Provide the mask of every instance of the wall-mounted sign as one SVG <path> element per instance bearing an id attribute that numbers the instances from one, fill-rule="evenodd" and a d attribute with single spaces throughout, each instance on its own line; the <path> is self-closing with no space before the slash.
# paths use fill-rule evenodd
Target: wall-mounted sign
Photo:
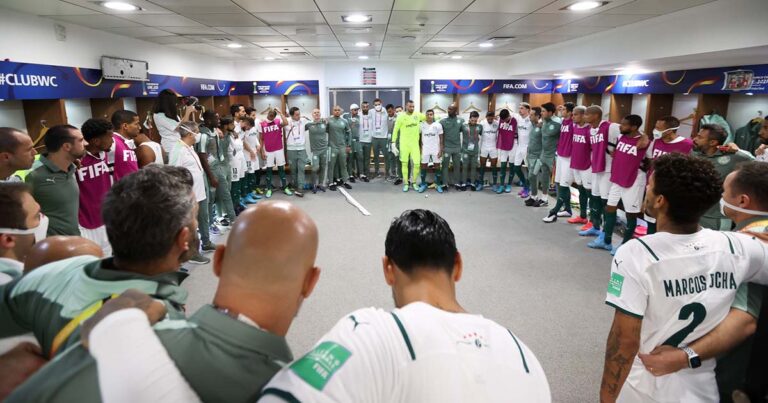
<path id="1" fill-rule="evenodd" d="M 268 81 L 260 82 L 244 81 L 238 82 L 232 81 L 149 74 L 149 81 L 142 82 L 104 79 L 100 69 L 92 69 L 0 61 L 0 99 L 10 100 L 17 99 L 100 98 L 141 97 L 153 97 L 166 88 L 183 95 L 208 96 L 264 94 L 275 95 L 299 95 L 316 94 L 320 91 L 318 80 L 300 81 Z M 263 90 L 255 92 L 260 85 Z"/>
<path id="2" fill-rule="evenodd" d="M 362 67 L 362 85 L 377 85 L 377 75 L 375 67 Z"/>
<path id="3" fill-rule="evenodd" d="M 552 93 L 552 84 L 551 80 L 420 80 L 420 88 L 422 93 L 441 93 L 458 94 L 481 93 Z"/>

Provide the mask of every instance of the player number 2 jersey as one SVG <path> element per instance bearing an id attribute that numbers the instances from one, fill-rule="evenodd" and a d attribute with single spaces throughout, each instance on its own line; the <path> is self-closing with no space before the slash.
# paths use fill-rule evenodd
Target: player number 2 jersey
<path id="1" fill-rule="evenodd" d="M 620 248 L 613 260 L 607 292 L 606 303 L 625 313 L 642 319 L 642 325 L 639 352 L 647 354 L 660 345 L 678 346 L 690 343 L 711 331 L 726 317 L 741 282 L 755 281 L 762 284 L 768 282 L 768 248 L 760 240 L 744 234 L 728 233 L 703 229 L 694 234 L 684 235 L 661 232 L 628 242 Z M 645 395 L 644 400 L 665 401 L 709 401 L 717 398 L 716 383 L 714 379 L 715 360 L 706 360 L 698 369 L 687 369 L 662 377 L 655 377 L 647 370 L 636 356 L 623 390 L 628 388 Z"/>
<path id="2" fill-rule="evenodd" d="M 278 396 L 290 395 L 300 402 L 421 402 L 551 402 L 548 383 L 542 368 L 533 353 L 510 331 L 481 316 L 446 312 L 424 303 L 416 302 L 390 312 L 373 308 L 357 310 L 344 318 L 307 354 L 279 372 L 263 390 L 264 395 L 260 402 L 284 402 Z"/>

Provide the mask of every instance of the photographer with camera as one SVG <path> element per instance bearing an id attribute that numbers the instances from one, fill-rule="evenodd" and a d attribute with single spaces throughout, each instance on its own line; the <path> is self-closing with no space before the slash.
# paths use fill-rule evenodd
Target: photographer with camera
<path id="1" fill-rule="evenodd" d="M 164 151 L 169 154 L 175 144 L 180 140 L 178 132 L 176 130 L 180 122 L 194 121 L 193 113 L 201 107 L 194 102 L 190 102 L 194 98 L 195 102 L 198 98 L 190 97 L 184 98 L 186 106 L 184 108 L 184 116 L 180 118 L 178 114 L 179 110 L 179 104 L 178 95 L 169 89 L 165 89 L 160 92 L 153 108 L 153 119 L 156 127 L 161 138 L 161 144 Z"/>

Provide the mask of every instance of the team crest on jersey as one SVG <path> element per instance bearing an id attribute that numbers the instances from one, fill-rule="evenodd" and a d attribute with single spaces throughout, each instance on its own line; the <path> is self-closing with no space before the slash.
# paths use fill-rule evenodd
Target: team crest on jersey
<path id="1" fill-rule="evenodd" d="M 728 156 L 722 156 L 720 157 L 719 157 L 715 160 L 721 165 L 726 165 L 729 163 L 730 159 L 730 157 Z"/>
<path id="2" fill-rule="evenodd" d="M 463 338 L 455 343 L 459 344 L 468 345 L 472 345 L 479 349 L 490 347 L 491 346 L 485 343 L 484 337 L 476 332 L 472 332 L 466 334 L 461 337 Z"/>

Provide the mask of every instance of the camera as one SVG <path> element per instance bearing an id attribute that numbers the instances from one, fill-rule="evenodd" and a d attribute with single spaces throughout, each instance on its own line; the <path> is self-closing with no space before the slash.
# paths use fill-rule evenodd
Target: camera
<path id="1" fill-rule="evenodd" d="M 193 96 L 185 96 L 180 99 L 183 106 L 194 106 L 197 111 L 202 111 L 203 107 L 199 104 L 199 100 L 197 97 Z"/>

